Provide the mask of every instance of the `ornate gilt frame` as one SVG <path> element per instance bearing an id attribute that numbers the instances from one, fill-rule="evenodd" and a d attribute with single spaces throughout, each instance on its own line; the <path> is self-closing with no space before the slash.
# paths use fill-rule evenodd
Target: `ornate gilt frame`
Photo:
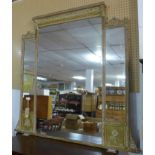
<path id="1" fill-rule="evenodd" d="M 125 36 L 126 64 L 126 71 L 128 71 L 128 55 L 127 57 L 128 49 L 128 44 L 126 43 L 130 42 L 129 38 L 128 37 L 128 19 L 118 20 L 120 19 L 113 18 L 112 20 L 108 20 L 106 17 L 106 7 L 104 3 L 96 3 L 98 4 L 88 5 L 86 6 L 59 12 L 45 15 L 43 16 L 39 16 L 35 17 L 32 19 L 34 24 L 35 30 L 35 40 L 36 44 L 35 51 L 36 56 L 35 59 L 35 66 L 36 66 L 34 75 L 37 76 L 37 69 L 38 49 L 38 41 L 39 29 L 52 25 L 55 25 L 68 22 L 84 19 L 95 17 L 101 17 L 102 19 L 102 25 L 103 33 L 102 37 L 103 41 L 103 60 L 105 60 L 105 51 L 104 53 L 105 47 L 105 39 L 106 41 L 105 33 L 105 29 L 108 28 L 120 27 L 120 26 L 125 28 Z M 55 138 L 57 137 L 38 135 L 36 132 L 36 122 L 34 121 L 34 128 L 32 132 L 29 134 L 32 134 L 43 137 L 56 139 L 65 141 L 70 142 L 96 147 L 105 148 L 110 147 L 107 145 L 97 145 L 84 142 L 79 142 L 71 140 L 67 140 L 64 138 Z M 126 121 L 123 125 L 125 131 L 126 129 L 126 136 L 124 140 L 125 142 L 125 146 L 117 147 L 113 147 L 117 149 L 128 150 L 129 148 L 129 140 L 128 119 L 128 115 L 125 117 L 127 117 Z M 20 127 L 16 129 L 19 131 L 25 133 L 26 131 L 21 130 L 21 118 L 20 116 L 19 126 Z M 35 116 L 34 114 L 34 119 L 36 118 L 36 98 L 35 96 L 34 106 L 34 110 Z M 103 115 L 102 117 L 102 121 L 103 125 L 102 128 L 104 132 L 104 124 L 108 123 L 108 125 L 113 125 L 108 122 L 104 122 Z M 29 32 L 28 34 L 24 35 L 23 38 L 24 39 L 31 36 Z M 23 77 L 23 68 L 22 69 L 21 77 Z M 22 102 L 22 91 L 21 93 L 21 104 Z M 128 105 L 128 95 L 127 97 L 127 107 Z M 104 142 L 104 133 L 102 136 Z M 128 76 L 128 72 L 126 72 L 127 78 Z M 103 77 L 103 82 L 104 84 L 105 80 Z M 128 84 L 127 82 L 127 90 L 128 92 Z M 23 56 L 24 54 L 24 47 L 23 49 Z M 35 81 L 35 88 L 36 86 L 36 79 Z M 23 80 L 21 80 L 21 83 L 23 83 Z M 23 62 L 22 61 L 22 66 L 23 66 Z M 104 101 L 103 99 L 103 103 L 105 103 Z M 20 115 L 21 117 L 21 113 L 20 111 Z M 128 82 L 128 79 L 126 81 Z"/>
<path id="2" fill-rule="evenodd" d="M 101 3 L 93 4 L 82 7 L 71 9 L 66 10 L 68 11 L 62 11 L 50 14 L 45 15 L 43 16 L 39 16 L 35 17 L 32 19 L 34 23 L 38 28 L 42 28 L 47 26 L 59 24 L 73 21 L 85 19 L 89 18 L 98 17 L 104 17 L 106 14 L 106 8 L 104 3 L 103 2 Z"/>
<path id="3" fill-rule="evenodd" d="M 120 146 L 117 146 L 110 144 L 110 146 L 107 144 L 103 145 L 106 147 L 112 147 L 118 149 L 128 151 L 137 152 L 139 151 L 137 147 L 136 146 L 131 134 L 131 130 L 129 120 L 130 113 L 129 112 L 129 90 L 130 92 L 129 87 L 130 86 L 129 79 L 129 57 L 129 52 L 131 43 L 131 39 L 129 35 L 130 23 L 129 19 L 125 18 L 123 19 L 113 18 L 109 20 L 108 21 L 108 17 L 105 21 L 104 30 L 109 29 L 120 27 L 122 27 L 124 28 L 125 42 L 125 54 L 126 54 L 125 58 L 126 58 L 125 62 L 126 80 L 126 108 L 127 106 L 126 113 L 126 119 L 124 123 L 120 123 L 110 122 L 104 121 L 104 124 L 111 127 L 111 128 L 113 127 L 120 128 L 125 134 L 122 140 L 123 140 L 124 145 Z M 104 128 L 105 138 L 104 140 L 106 144 L 107 137 L 106 132 L 106 128 Z"/>
<path id="4" fill-rule="evenodd" d="M 117 18 L 113 18 L 109 20 L 108 18 L 105 20 L 104 31 L 106 31 L 106 29 L 110 29 L 119 27 L 123 27 L 124 28 L 125 42 L 125 63 L 126 81 L 126 108 L 127 106 L 126 115 L 126 121 L 122 123 L 118 123 L 112 122 L 104 121 L 104 135 L 105 139 L 104 139 L 106 148 L 107 147 L 111 147 L 110 146 L 117 149 L 126 150 L 128 151 L 129 149 L 129 140 L 130 142 L 129 135 L 129 130 L 128 113 L 128 107 L 129 95 L 128 97 L 129 91 L 129 78 L 128 80 L 129 74 L 128 70 L 129 62 L 129 55 L 128 57 L 129 49 L 128 45 L 129 47 L 130 40 L 128 35 L 128 31 L 129 21 L 127 18 L 121 19 L 121 20 Z M 117 145 L 109 144 L 108 139 L 107 141 L 106 126 L 109 126 L 111 128 L 117 128 L 121 130 L 125 133 L 122 140 L 123 141 L 123 145 Z"/>
<path id="5" fill-rule="evenodd" d="M 22 35 L 22 49 L 21 64 L 21 80 L 20 78 L 21 82 L 20 89 L 21 90 L 20 95 L 20 104 L 21 102 L 20 107 L 19 119 L 18 124 L 16 129 L 17 133 L 19 131 L 24 133 L 33 134 L 35 133 L 34 129 L 35 131 L 35 128 L 33 124 L 33 129 L 32 131 L 24 130 L 22 126 L 23 119 L 22 114 L 22 110 L 23 94 L 23 85 L 24 81 L 23 83 L 24 79 L 23 77 L 24 73 L 24 63 L 25 47 L 25 40 L 28 39 L 34 39 L 34 41 L 36 37 L 35 36 L 35 32 L 31 32 L 29 30 L 26 34 Z M 34 62 L 36 66 L 36 60 L 37 60 L 35 57 L 35 62 Z M 34 119 L 35 121 L 35 116 Z"/>

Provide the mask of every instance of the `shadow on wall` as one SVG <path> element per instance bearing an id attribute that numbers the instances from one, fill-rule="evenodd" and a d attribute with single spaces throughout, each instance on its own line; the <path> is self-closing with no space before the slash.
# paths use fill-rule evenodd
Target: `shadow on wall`
<path id="1" fill-rule="evenodd" d="M 12 89 L 12 136 L 15 136 L 15 131 L 14 131 L 17 125 L 19 117 L 20 107 L 20 90 Z"/>
<path id="2" fill-rule="evenodd" d="M 138 93 L 130 93 L 130 101 L 129 106 L 130 104 L 129 108 L 130 114 L 129 120 L 131 125 L 131 133 L 133 137 L 138 148 L 141 148 L 139 149 L 143 150 L 143 139 L 142 135 L 143 131 L 143 77 L 142 70 L 142 66 L 140 63 L 140 92 Z"/>

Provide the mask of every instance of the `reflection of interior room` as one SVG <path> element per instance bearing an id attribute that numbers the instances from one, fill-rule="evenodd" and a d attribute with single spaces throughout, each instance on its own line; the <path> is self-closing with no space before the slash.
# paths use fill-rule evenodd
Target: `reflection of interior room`
<path id="1" fill-rule="evenodd" d="M 142 144 L 143 140 L 142 105 L 142 79 L 141 66 L 138 61 L 142 52 L 139 48 L 138 32 L 137 7 L 136 0 L 88 0 L 53 0 L 49 1 L 33 0 L 18 0 L 13 3 L 13 89 L 13 114 L 12 118 L 13 122 L 12 132 L 13 136 L 13 151 L 23 154 L 46 154 L 44 155 L 53 154 L 112 154 L 114 155 L 119 154 L 123 155 L 129 152 L 139 152 L 143 148 Z M 96 152 L 96 148 L 100 150 L 100 153 Z M 73 148 L 74 144 L 78 148 Z"/>
<path id="2" fill-rule="evenodd" d="M 103 92 L 107 97 L 106 105 L 103 107 L 102 87 L 103 78 L 102 77 L 102 39 L 101 18 L 92 18 L 63 24 L 46 27 L 41 29 L 39 33 L 39 43 L 37 77 L 37 132 L 40 134 L 57 137 L 61 137 L 72 140 L 90 142 L 88 143 L 102 144 L 102 118 L 103 108 L 106 109 L 105 113 L 106 119 L 110 120 L 121 121 L 126 118 L 124 116 L 125 106 L 125 67 L 124 34 L 124 29 L 122 28 L 106 29 L 106 65 L 107 63 L 106 72 L 106 79 L 104 84 L 106 85 L 106 94 Z M 33 83 L 33 77 L 32 73 L 34 70 L 34 62 L 35 58 L 34 51 L 35 43 L 33 39 L 28 39 L 25 43 L 24 72 L 24 86 L 25 92 L 24 99 L 24 103 L 32 106 L 29 100 L 33 101 L 33 91 L 31 92 L 29 88 Z"/>

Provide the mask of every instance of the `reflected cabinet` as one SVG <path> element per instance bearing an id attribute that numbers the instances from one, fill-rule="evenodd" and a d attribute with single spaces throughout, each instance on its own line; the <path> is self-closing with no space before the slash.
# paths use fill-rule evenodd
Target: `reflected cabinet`
<path id="1" fill-rule="evenodd" d="M 128 121 L 128 107 L 129 103 L 128 96 L 128 79 L 129 75 L 128 70 L 128 19 L 118 19 L 114 18 L 109 20 L 106 15 L 106 8 L 104 3 L 100 3 L 66 11 L 36 17 L 32 19 L 34 24 L 35 32 L 24 35 L 22 40 L 23 44 L 22 80 L 21 81 L 22 88 L 21 98 L 20 119 L 17 127 L 17 131 L 34 135 L 62 140 L 87 145 L 98 147 L 124 150 L 129 151 L 131 146 L 130 129 Z"/>

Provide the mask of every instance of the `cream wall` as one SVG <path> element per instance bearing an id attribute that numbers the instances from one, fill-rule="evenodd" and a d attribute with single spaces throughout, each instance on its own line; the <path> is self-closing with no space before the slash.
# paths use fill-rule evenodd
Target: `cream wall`
<path id="1" fill-rule="evenodd" d="M 12 28 L 13 34 L 12 42 L 13 46 L 13 55 L 12 53 L 13 61 L 13 69 L 12 67 L 13 73 L 13 77 L 12 81 L 13 85 L 13 89 L 20 89 L 20 70 L 21 64 L 20 66 L 21 60 L 21 35 L 27 33 L 27 31 L 33 31 L 33 27 L 32 18 L 33 17 L 40 15 L 44 15 L 45 14 L 68 9 L 68 8 L 72 8 L 81 6 L 94 3 L 103 2 L 103 0 L 43 0 L 21 0 L 23 1 L 15 2 L 14 1 L 12 9 L 13 25 L 13 30 Z M 129 0 L 104 0 L 105 3 L 107 7 L 107 14 L 109 18 L 115 17 L 124 18 L 124 16 L 129 17 Z"/>

